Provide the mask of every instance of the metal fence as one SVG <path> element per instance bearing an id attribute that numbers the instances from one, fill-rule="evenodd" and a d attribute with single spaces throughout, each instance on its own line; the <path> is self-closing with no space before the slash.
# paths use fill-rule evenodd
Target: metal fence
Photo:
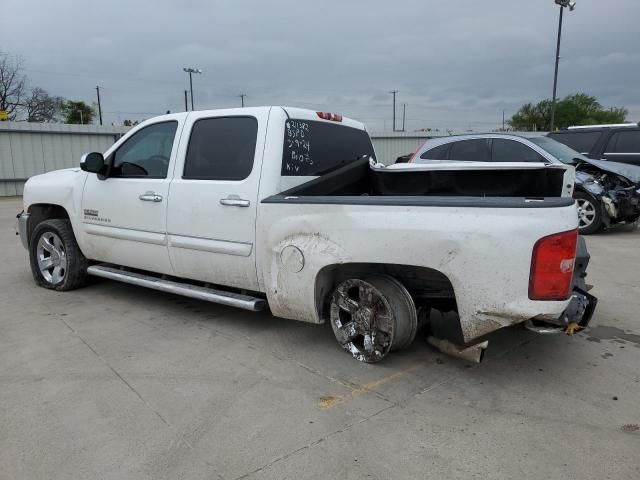
<path id="1" fill-rule="evenodd" d="M 0 122 L 0 196 L 8 196 L 21 195 L 24 183 L 30 176 L 58 169 L 77 166 L 83 153 L 94 151 L 104 152 L 123 134 L 127 131 L 129 127 L 86 125 L 44 124 L 17 122 Z M 425 133 L 384 132 L 380 133 L 373 132 L 371 136 L 379 161 L 388 164 L 393 163 L 397 157 L 415 151 L 431 134 Z"/>
<path id="2" fill-rule="evenodd" d="M 121 127 L 87 125 L 45 124 L 17 122 L 0 122 L 0 196 L 21 195 L 24 182 L 31 176 L 49 171 L 78 165 L 82 154 L 91 151 L 104 151 L 129 128 Z"/>
<path id="3" fill-rule="evenodd" d="M 409 133 L 407 132 L 374 132 L 370 133 L 378 161 L 387 165 L 395 163 L 397 157 L 415 152 L 427 139 L 443 135 L 438 133 L 424 132 Z"/>

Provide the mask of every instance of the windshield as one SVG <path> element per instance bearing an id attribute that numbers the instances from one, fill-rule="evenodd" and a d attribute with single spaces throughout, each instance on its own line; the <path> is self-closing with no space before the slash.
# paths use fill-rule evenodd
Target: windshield
<path id="1" fill-rule="evenodd" d="M 534 138 L 529 138 L 529 140 L 565 164 L 574 164 L 580 160 L 588 160 L 585 156 L 569 147 L 559 142 L 547 137 L 536 137 Z"/>

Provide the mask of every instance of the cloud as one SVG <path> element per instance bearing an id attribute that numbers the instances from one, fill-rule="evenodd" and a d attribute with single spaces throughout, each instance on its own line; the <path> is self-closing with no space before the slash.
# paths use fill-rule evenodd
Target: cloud
<path id="1" fill-rule="evenodd" d="M 432 0 L 377 1 L 231 0 L 174 2 L 166 0 L 90 2 L 20 0 L 4 11 L 2 50 L 24 56 L 31 81 L 57 95 L 93 102 L 96 84 L 103 87 L 102 101 L 106 122 L 143 118 L 169 110 L 178 111 L 184 108 L 184 89 L 189 86 L 182 66 L 200 67 L 205 73 L 193 79 L 197 109 L 239 106 L 239 93 L 247 93 L 247 104 L 286 104 L 339 112 L 365 121 L 372 131 L 391 128 L 391 89 L 399 89 L 398 104 L 407 103 L 407 129 L 427 127 L 486 130 L 500 126 L 503 109 L 510 115 L 523 103 L 549 97 L 551 93 L 558 10 L 552 1 L 470 0 L 447 2 Z M 565 15 L 559 88 L 560 96 L 580 91 L 596 95 L 605 106 L 628 106 L 631 119 L 640 120 L 640 64 L 637 53 L 637 20 L 640 16 L 640 1 L 617 0 L 614 7 L 600 0 L 580 0 L 575 12 Z"/>

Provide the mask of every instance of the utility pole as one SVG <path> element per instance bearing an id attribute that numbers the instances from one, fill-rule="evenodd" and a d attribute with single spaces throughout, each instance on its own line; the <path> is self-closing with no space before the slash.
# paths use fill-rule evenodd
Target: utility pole
<path id="1" fill-rule="evenodd" d="M 550 126 L 550 131 L 554 131 L 555 125 L 556 100 L 557 88 L 558 73 L 560 57 L 560 52 L 563 18 L 563 14 L 565 7 L 572 11 L 575 9 L 576 3 L 568 0 L 555 0 L 555 3 L 560 6 L 559 19 L 555 65 L 554 80 L 553 91 L 552 106 Z"/>
<path id="2" fill-rule="evenodd" d="M 189 74 L 190 89 L 191 103 L 191 109 L 193 112 L 194 108 L 193 86 L 192 78 L 192 74 L 196 73 L 197 74 L 202 74 L 202 70 L 194 68 L 188 67 L 184 67 L 183 71 Z"/>
<path id="3" fill-rule="evenodd" d="M 397 131 L 396 130 L 396 95 L 398 92 L 398 90 L 393 90 L 388 93 L 391 93 L 393 96 L 393 132 Z"/>
<path id="4" fill-rule="evenodd" d="M 99 118 L 99 122 L 102 127 L 103 124 L 102 113 L 101 106 L 100 91 L 100 87 L 98 86 L 96 86 L 97 96 L 98 108 Z"/>
<path id="5" fill-rule="evenodd" d="M 244 98 L 248 95 L 244 94 L 240 94 L 238 95 L 241 99 L 241 107 L 244 107 L 245 106 L 244 102 Z"/>
<path id="6" fill-rule="evenodd" d="M 185 107 L 185 111 L 189 111 L 188 106 L 188 91 L 186 90 L 184 90 L 184 97 Z"/>
<path id="7" fill-rule="evenodd" d="M 505 110 L 503 110 L 502 113 L 502 130 L 504 133 L 505 129 Z"/>
<path id="8" fill-rule="evenodd" d="M 402 131 L 405 132 L 405 126 L 406 108 L 407 104 L 405 103 L 403 103 L 403 114 L 402 127 Z"/>

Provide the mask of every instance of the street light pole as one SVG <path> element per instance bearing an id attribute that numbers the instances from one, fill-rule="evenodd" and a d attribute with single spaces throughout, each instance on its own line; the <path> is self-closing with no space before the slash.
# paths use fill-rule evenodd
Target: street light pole
<path id="1" fill-rule="evenodd" d="M 197 74 L 201 74 L 202 70 L 190 67 L 186 67 L 182 69 L 184 70 L 183 71 L 189 74 L 190 91 L 191 103 L 191 109 L 193 112 L 194 108 L 193 86 L 192 79 L 192 74 L 196 73 Z"/>
<path id="2" fill-rule="evenodd" d="M 393 132 L 397 131 L 396 130 L 396 95 L 398 92 L 398 90 L 393 90 L 388 93 L 391 93 L 393 96 Z"/>
<path id="3" fill-rule="evenodd" d="M 555 3 L 560 6 L 557 42 L 554 77 L 551 118 L 550 123 L 550 130 L 553 131 L 555 127 L 556 99 L 557 97 L 557 87 L 560 53 L 564 8 L 568 7 L 571 12 L 575 9 L 576 3 L 568 0 L 555 0 Z"/>
<path id="4" fill-rule="evenodd" d="M 244 107 L 245 106 L 244 102 L 244 98 L 248 95 L 244 94 L 240 94 L 238 95 L 241 99 L 241 107 Z"/>
<path id="5" fill-rule="evenodd" d="M 191 108 L 192 111 L 194 111 L 194 103 L 193 92 L 192 73 L 194 73 L 190 71 L 189 73 L 190 89 Z"/>
<path id="6" fill-rule="evenodd" d="M 102 114 L 101 106 L 100 93 L 100 87 L 98 86 L 96 86 L 97 96 L 97 100 L 99 117 L 99 121 L 100 125 L 103 125 Z"/>
<path id="7" fill-rule="evenodd" d="M 405 132 L 405 126 L 406 108 L 407 104 L 405 103 L 403 103 L 403 114 L 402 127 L 402 131 Z"/>

